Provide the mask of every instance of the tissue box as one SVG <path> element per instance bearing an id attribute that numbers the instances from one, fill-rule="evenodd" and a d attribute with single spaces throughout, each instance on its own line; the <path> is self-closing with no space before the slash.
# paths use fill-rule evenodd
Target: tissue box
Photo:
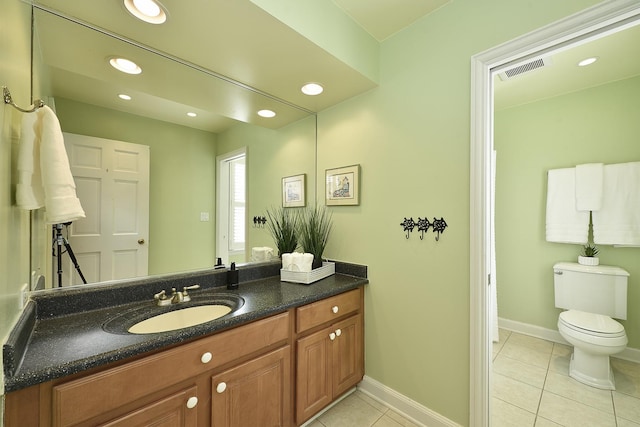
<path id="1" fill-rule="evenodd" d="M 331 262 L 323 262 L 323 266 L 308 272 L 290 271 L 281 269 L 281 281 L 306 284 L 310 284 L 335 274 L 335 263 Z"/>

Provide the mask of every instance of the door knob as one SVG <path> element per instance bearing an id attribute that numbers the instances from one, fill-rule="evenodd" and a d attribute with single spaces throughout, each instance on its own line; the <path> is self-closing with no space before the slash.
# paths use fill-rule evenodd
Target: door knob
<path id="1" fill-rule="evenodd" d="M 201 357 L 201 362 L 204 364 L 209 363 L 212 359 L 212 354 L 209 352 L 205 352 Z"/>
<path id="2" fill-rule="evenodd" d="M 223 393 L 226 389 L 227 386 L 225 382 L 221 382 L 217 385 L 216 389 L 217 393 Z"/>
<path id="3" fill-rule="evenodd" d="M 333 306 L 332 309 L 331 309 L 334 314 L 337 314 L 339 310 L 339 307 L 337 306 Z"/>
<path id="4" fill-rule="evenodd" d="M 337 335 L 333 332 L 332 331 L 329 335 L 329 337 L 331 341 L 335 340 L 336 336 Z"/>
<path id="5" fill-rule="evenodd" d="M 140 240 L 139 238 L 137 242 L 139 242 L 137 243 L 141 245 L 145 243 L 145 240 L 141 238 Z"/>
<path id="6" fill-rule="evenodd" d="M 192 397 L 190 397 L 187 401 L 187 408 L 191 409 L 195 408 L 198 402 L 198 398 L 194 396 Z"/>

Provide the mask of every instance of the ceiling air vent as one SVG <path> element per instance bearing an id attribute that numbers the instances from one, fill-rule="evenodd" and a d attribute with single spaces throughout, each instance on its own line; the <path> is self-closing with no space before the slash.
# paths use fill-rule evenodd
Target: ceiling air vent
<path id="1" fill-rule="evenodd" d="M 551 60 L 550 56 L 545 58 L 539 58 L 520 65 L 514 67 L 500 73 L 499 74 L 502 81 L 508 80 L 525 73 L 541 68 L 551 65 Z"/>

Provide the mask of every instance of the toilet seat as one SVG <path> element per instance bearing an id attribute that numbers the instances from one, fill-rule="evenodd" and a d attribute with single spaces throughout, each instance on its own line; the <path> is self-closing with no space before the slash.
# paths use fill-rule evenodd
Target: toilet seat
<path id="1" fill-rule="evenodd" d="M 621 336 L 625 334 L 624 326 L 610 317 L 598 314 L 585 312 L 577 310 L 569 310 L 561 313 L 559 319 L 564 325 L 576 331 L 591 335 L 612 338 Z"/>

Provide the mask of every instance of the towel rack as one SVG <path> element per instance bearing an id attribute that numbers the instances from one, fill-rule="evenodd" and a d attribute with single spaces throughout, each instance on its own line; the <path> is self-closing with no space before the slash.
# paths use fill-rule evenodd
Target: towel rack
<path id="1" fill-rule="evenodd" d="M 18 110 L 22 112 L 27 113 L 33 112 L 42 107 L 46 104 L 40 99 L 35 99 L 33 106 L 28 109 L 24 109 L 18 106 L 13 102 L 11 94 L 9 90 L 6 86 L 2 86 L 4 103 L 12 106 Z"/>

